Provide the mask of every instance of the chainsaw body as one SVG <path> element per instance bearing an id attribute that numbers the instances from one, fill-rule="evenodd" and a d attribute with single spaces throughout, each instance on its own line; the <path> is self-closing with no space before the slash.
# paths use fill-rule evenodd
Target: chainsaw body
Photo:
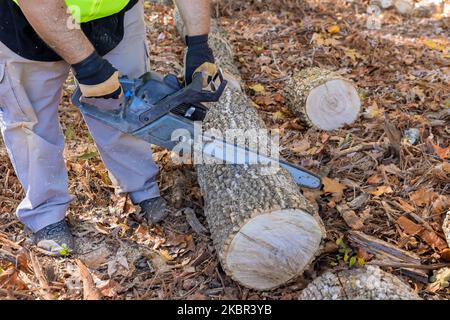
<path id="1" fill-rule="evenodd" d="M 154 71 L 145 74 L 140 78 L 135 80 L 124 78 L 119 79 L 125 95 L 125 104 L 118 110 L 106 110 L 80 102 L 81 93 L 78 88 L 72 97 L 72 103 L 80 108 L 81 112 L 85 115 L 96 119 L 123 132 L 170 150 L 179 142 L 171 140 L 173 131 L 179 129 L 186 129 L 193 137 L 194 133 L 193 121 L 202 121 L 206 115 L 207 107 L 198 102 L 216 101 L 225 87 L 227 82 L 222 82 L 221 87 L 214 92 L 203 90 L 200 78 L 189 86 L 182 88 L 175 75 L 168 75 L 164 77 Z"/>

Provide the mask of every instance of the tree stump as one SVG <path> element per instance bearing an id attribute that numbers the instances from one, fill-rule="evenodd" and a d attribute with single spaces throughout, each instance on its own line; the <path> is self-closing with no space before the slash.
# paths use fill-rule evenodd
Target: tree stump
<path id="1" fill-rule="evenodd" d="M 368 267 L 346 270 L 341 272 L 333 273 L 329 271 L 318 277 L 303 290 L 300 295 L 298 300 L 421 300 L 421 298 L 406 284 L 392 274 L 382 271 L 379 267 L 373 266 L 366 266 Z"/>
<path id="2" fill-rule="evenodd" d="M 356 120 L 359 114 L 361 106 L 361 102 L 357 92 L 352 82 L 344 78 L 338 74 L 329 70 L 314 67 L 310 68 L 304 69 L 297 73 L 287 82 L 285 90 L 286 94 L 286 103 L 290 110 L 310 126 L 322 130 L 334 130 L 339 128 L 346 124 L 351 124 Z"/>
<path id="3" fill-rule="evenodd" d="M 314 209 L 302 195 L 298 187 L 288 172 L 283 169 L 274 172 L 262 165 L 253 165 L 201 163 L 197 165 L 198 180 L 205 203 L 204 210 L 214 244 L 224 271 L 236 281 L 249 288 L 260 290 L 267 290 L 275 288 L 302 274 L 320 251 L 325 232 L 321 221 Z M 264 124 L 248 98 L 240 89 L 240 76 L 234 64 L 232 48 L 222 30 L 218 26 L 214 20 L 210 36 L 210 45 L 215 54 L 217 63 L 234 81 L 228 86 L 219 102 L 209 105 L 210 109 L 203 123 L 203 131 L 214 129 L 224 136 L 226 131 L 232 129 L 242 129 L 246 132 L 265 128 Z M 175 20 L 182 36 L 184 28 L 179 14 L 175 13 Z M 250 135 L 250 139 L 257 138 Z"/>

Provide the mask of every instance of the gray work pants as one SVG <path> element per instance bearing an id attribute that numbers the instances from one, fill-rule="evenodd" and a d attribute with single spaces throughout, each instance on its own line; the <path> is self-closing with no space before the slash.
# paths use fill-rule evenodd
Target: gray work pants
<path id="1" fill-rule="evenodd" d="M 16 210 L 20 221 L 34 232 L 63 219 L 69 204 L 74 199 L 68 192 L 68 178 L 63 156 L 64 138 L 59 122 L 58 111 L 63 85 L 68 76 L 70 66 L 63 61 L 55 62 L 38 62 L 25 59 L 19 56 L 0 43 L 0 127 L 7 150 L 17 175 L 25 191 L 25 197 Z M 118 193 L 128 193 L 134 203 L 159 196 L 159 191 L 156 181 L 158 169 L 152 158 L 151 145 L 107 126 L 95 120 L 86 118 L 87 125 L 113 182 L 118 188 Z M 137 78 L 149 69 L 149 58 L 146 43 L 146 29 L 142 1 L 125 14 L 125 35 L 121 43 L 112 51 L 105 56 L 122 74 L 132 78 Z"/>

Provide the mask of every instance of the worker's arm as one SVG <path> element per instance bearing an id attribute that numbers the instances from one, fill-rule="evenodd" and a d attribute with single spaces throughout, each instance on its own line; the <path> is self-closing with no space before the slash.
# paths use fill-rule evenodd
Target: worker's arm
<path id="1" fill-rule="evenodd" d="M 73 28 L 69 22 L 71 18 L 64 0 L 19 0 L 20 7 L 25 16 L 36 32 L 43 40 L 43 41 L 64 59 L 67 63 L 71 64 L 84 97 L 117 98 L 121 92 L 121 88 L 118 79 L 118 71 L 107 61 L 98 55 L 93 46 L 81 29 Z"/>
<path id="2" fill-rule="evenodd" d="M 210 0 L 175 0 L 176 3 L 186 27 L 186 43 L 188 47 L 185 59 L 185 79 L 188 84 L 192 81 L 192 77 L 196 70 L 200 67 L 204 68 L 207 65 L 206 69 L 210 72 L 215 69 L 213 53 L 208 44 L 208 35 L 210 31 L 211 16 L 210 5 Z"/>
<path id="3" fill-rule="evenodd" d="M 177 6 L 179 10 L 185 24 L 187 33 L 187 36 L 192 36 L 207 35 L 210 30 L 211 11 L 210 4 L 210 0 L 175 0 Z"/>

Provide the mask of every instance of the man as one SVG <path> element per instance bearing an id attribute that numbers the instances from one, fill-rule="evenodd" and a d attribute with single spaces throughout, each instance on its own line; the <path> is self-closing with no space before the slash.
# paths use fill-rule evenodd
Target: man
<path id="1" fill-rule="evenodd" d="M 148 53 L 146 45 L 146 28 L 144 20 L 143 0 L 0 0 L 0 126 L 5 145 L 18 177 L 27 194 L 17 209 L 17 216 L 32 233 L 37 246 L 53 255 L 66 246 L 73 251 L 73 239 L 65 219 L 66 210 L 73 199 L 68 192 L 67 174 L 63 157 L 64 137 L 59 124 L 57 110 L 60 100 L 63 85 L 71 68 L 85 99 L 94 100 L 99 105 L 109 108 L 117 107 L 124 95 L 118 80 L 120 74 L 134 79 L 149 70 Z M 87 117 L 85 119 L 112 180 L 120 193 L 128 193 L 132 201 L 140 206 L 150 223 L 158 223 L 167 215 L 165 202 L 160 196 L 156 180 L 158 169 L 152 158 L 150 144 L 125 134 Z M 185 81 L 189 83 L 195 70 L 205 62 L 214 63 L 214 57 L 207 43 L 210 24 L 210 0 L 176 0 L 177 5 L 186 24 L 187 34 L 186 41 L 188 48 L 185 59 Z M 72 18 L 78 19 L 81 23 L 78 29 Z"/>

